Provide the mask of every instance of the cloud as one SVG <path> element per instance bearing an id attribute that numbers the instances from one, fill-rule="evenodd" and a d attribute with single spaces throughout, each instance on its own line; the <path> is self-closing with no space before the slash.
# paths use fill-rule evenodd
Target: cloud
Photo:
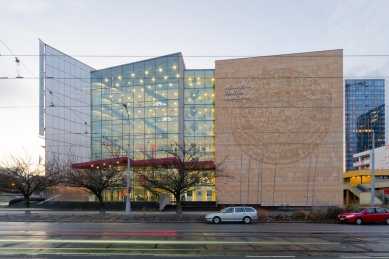
<path id="1" fill-rule="evenodd" d="M 355 58 L 351 57 L 345 57 L 344 62 L 344 76 L 346 79 L 357 78 L 364 78 L 385 79 L 389 79 L 389 60 L 385 59 L 381 57 L 359 57 Z"/>
<path id="2" fill-rule="evenodd" d="M 27 0 L 11 0 L 13 1 L 5 0 L 0 0 L 0 6 L 10 12 L 21 13 L 30 13 L 41 12 L 47 9 L 48 7 L 48 1 L 40 0 L 33 0 L 35 1 Z"/>

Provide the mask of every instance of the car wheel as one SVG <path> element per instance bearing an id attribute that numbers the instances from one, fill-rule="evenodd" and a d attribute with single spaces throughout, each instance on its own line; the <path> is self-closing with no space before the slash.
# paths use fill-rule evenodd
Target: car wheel
<path id="1" fill-rule="evenodd" d="M 362 223 L 363 222 L 361 218 L 357 218 L 355 221 L 355 222 L 357 225 L 361 225 Z"/>
<path id="2" fill-rule="evenodd" d="M 389 218 L 387 218 L 384 223 L 387 225 L 389 225 Z"/>
<path id="3" fill-rule="evenodd" d="M 251 223 L 251 218 L 249 217 L 244 217 L 243 220 L 244 223 L 247 224 Z"/>
<path id="4" fill-rule="evenodd" d="M 221 223 L 221 219 L 218 217 L 214 217 L 212 221 L 214 224 L 220 224 Z"/>

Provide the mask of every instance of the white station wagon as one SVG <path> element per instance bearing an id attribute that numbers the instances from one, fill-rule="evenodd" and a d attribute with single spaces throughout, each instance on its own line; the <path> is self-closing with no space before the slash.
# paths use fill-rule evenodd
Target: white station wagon
<path id="1" fill-rule="evenodd" d="M 222 222 L 227 222 L 238 221 L 243 222 L 247 224 L 251 223 L 252 220 L 256 220 L 258 219 L 257 212 L 254 208 L 250 207 L 242 206 L 234 206 L 230 207 L 227 207 L 216 213 L 207 214 L 204 219 L 208 222 L 211 222 L 217 224 L 221 223 Z"/>

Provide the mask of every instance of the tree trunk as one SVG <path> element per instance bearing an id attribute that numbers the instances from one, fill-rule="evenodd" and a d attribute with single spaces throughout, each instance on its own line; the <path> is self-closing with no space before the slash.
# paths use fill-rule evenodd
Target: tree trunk
<path id="1" fill-rule="evenodd" d="M 181 213 L 182 215 L 182 209 L 180 197 L 180 194 L 176 195 L 174 195 L 176 200 L 176 214 L 180 215 Z"/>
<path id="2" fill-rule="evenodd" d="M 30 204 L 29 197 L 30 196 L 24 195 L 24 200 L 25 208 L 30 208 Z"/>
<path id="3" fill-rule="evenodd" d="M 105 208 L 102 195 L 96 195 L 98 198 L 99 202 L 99 206 L 100 214 L 105 214 L 106 212 L 105 213 Z"/>

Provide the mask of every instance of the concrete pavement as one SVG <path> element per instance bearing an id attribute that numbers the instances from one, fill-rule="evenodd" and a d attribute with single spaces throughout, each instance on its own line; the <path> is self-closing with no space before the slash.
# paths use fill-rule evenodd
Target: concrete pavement
<path id="1" fill-rule="evenodd" d="M 59 215 L 84 214 L 96 214 L 100 212 L 96 211 L 78 211 L 60 210 L 56 210 L 37 208 L 28 208 L 30 209 L 22 208 L 0 208 L 0 214 L 19 214 L 24 213 L 28 211 L 32 213 L 45 214 Z M 131 214 L 134 215 L 168 215 L 177 214 L 173 211 L 132 211 Z M 270 216 L 275 216 L 279 215 L 284 216 L 290 216 L 294 213 L 292 212 L 278 211 L 268 210 L 267 213 Z M 183 214 L 190 215 L 203 215 L 211 213 L 215 213 L 215 211 L 184 211 Z M 112 214 L 123 215 L 126 213 L 123 211 L 106 211 L 107 214 Z"/>

